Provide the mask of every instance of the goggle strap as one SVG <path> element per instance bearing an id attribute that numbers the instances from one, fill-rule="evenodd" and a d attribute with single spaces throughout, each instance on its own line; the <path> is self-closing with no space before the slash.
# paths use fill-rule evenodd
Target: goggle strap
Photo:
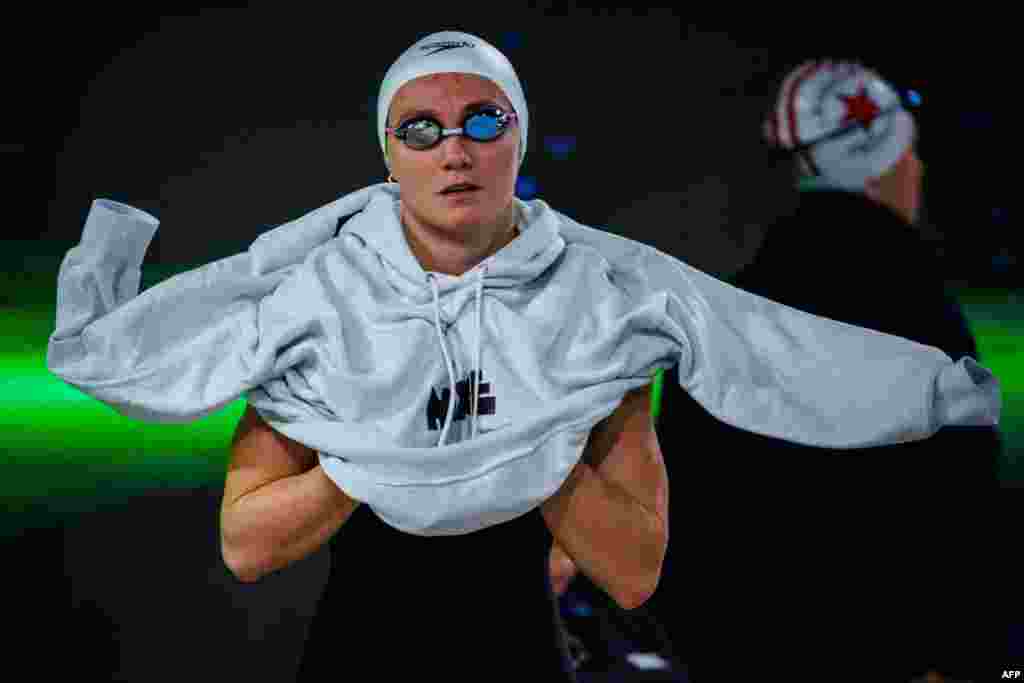
<path id="1" fill-rule="evenodd" d="M 817 145 L 823 142 L 840 138 L 864 127 L 859 123 L 852 123 L 845 126 L 818 137 L 789 148 L 783 148 L 785 152 L 791 154 L 797 154 L 805 152 Z M 878 117 L 888 116 L 900 111 L 905 111 L 906 109 L 902 104 L 898 104 L 878 112 Z"/>

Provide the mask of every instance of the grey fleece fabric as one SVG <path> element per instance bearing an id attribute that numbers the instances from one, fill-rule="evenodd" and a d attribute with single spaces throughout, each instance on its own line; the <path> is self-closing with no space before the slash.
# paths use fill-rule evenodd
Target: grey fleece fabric
<path id="1" fill-rule="evenodd" d="M 259 236 L 245 251 L 175 276 L 139 293 L 141 263 L 159 220 L 133 207 L 102 199 L 94 200 L 79 244 L 70 249 L 59 268 L 56 328 L 49 340 L 47 367 L 64 381 L 131 418 L 151 422 L 193 422 L 244 396 L 277 431 L 317 451 L 324 470 L 339 487 L 397 529 L 421 535 L 463 534 L 523 515 L 554 493 L 580 458 L 591 428 L 614 411 L 628 391 L 647 385 L 654 370 L 679 364 L 680 385 L 717 419 L 740 428 L 790 441 L 829 448 L 859 448 L 927 438 L 945 425 L 996 425 L 1000 414 L 999 383 L 992 373 L 968 357 L 956 363 L 938 348 L 802 312 L 736 288 L 646 245 L 577 223 L 540 200 L 520 202 L 520 236 L 476 268 L 458 277 L 425 272 L 408 247 L 399 217 L 399 188 L 391 183 L 366 187 Z M 341 234 L 334 236 L 339 219 L 348 216 Z"/>

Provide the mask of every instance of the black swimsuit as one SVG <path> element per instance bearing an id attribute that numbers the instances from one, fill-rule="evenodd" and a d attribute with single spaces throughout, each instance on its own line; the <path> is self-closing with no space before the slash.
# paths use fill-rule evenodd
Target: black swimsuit
<path id="1" fill-rule="evenodd" d="M 299 681 L 380 680 L 419 680 L 436 675 L 442 680 L 503 680 L 574 681 L 547 574 L 551 536 L 537 510 L 506 523 L 461 536 L 422 537 L 403 533 L 383 523 L 366 505 L 361 505 L 330 542 L 331 569 L 326 588 L 317 606 L 300 669 Z"/>

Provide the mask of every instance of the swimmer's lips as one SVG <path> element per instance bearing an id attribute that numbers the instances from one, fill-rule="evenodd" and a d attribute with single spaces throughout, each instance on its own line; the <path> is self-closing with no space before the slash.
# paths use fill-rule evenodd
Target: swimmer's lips
<path id="1" fill-rule="evenodd" d="M 475 190 L 483 189 L 474 184 L 466 182 L 461 182 L 452 184 L 444 188 L 439 194 L 444 195 L 455 193 L 477 191 Z"/>

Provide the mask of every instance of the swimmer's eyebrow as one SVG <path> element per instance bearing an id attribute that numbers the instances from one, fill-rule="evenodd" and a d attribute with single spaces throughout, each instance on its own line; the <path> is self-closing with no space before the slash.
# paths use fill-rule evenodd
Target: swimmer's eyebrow
<path id="1" fill-rule="evenodd" d="M 414 109 L 405 111 L 400 115 L 396 117 L 396 121 L 400 122 L 422 116 L 428 116 L 440 120 L 440 116 L 436 111 L 429 109 Z M 501 105 L 493 100 L 487 99 L 475 101 L 463 106 L 462 113 L 466 113 L 472 110 L 485 106 L 497 106 L 505 109 Z"/>

